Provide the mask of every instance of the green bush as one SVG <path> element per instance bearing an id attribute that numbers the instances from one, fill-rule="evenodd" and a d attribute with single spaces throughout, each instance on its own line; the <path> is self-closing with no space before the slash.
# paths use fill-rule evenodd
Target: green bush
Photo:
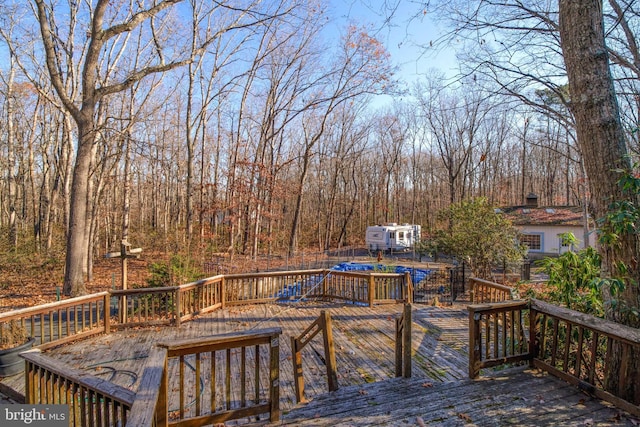
<path id="1" fill-rule="evenodd" d="M 602 293 L 600 287 L 600 273 L 601 257 L 594 248 L 589 247 L 576 252 L 570 251 L 564 253 L 557 257 L 543 259 L 539 263 L 549 278 L 548 283 L 549 287 L 547 297 L 552 302 L 560 304 L 572 309 L 601 317 L 604 315 Z M 569 244 L 577 243 L 576 238 L 570 233 L 560 236 Z"/>
<path id="2" fill-rule="evenodd" d="M 179 255 L 173 255 L 168 263 L 164 262 L 153 263 L 149 265 L 150 276 L 147 280 L 148 287 L 159 287 L 174 286 L 194 281 L 200 279 L 203 275 L 194 265 L 193 261 L 186 257 Z"/>

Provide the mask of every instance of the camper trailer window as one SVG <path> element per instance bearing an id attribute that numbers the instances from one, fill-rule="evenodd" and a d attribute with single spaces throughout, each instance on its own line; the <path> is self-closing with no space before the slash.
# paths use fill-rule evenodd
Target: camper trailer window
<path id="1" fill-rule="evenodd" d="M 395 232 L 389 232 L 389 235 L 390 239 L 395 239 Z"/>
<path id="2" fill-rule="evenodd" d="M 400 240 L 404 240 L 404 232 L 400 231 L 398 232 L 399 234 L 399 238 Z"/>

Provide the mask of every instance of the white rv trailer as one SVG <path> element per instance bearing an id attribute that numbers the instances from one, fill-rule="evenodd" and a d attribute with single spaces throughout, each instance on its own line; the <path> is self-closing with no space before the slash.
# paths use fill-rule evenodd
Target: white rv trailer
<path id="1" fill-rule="evenodd" d="M 384 224 L 367 227 L 365 241 L 369 250 L 374 251 L 405 251 L 410 249 L 420 240 L 421 226 L 413 224 L 405 224 L 399 225 L 396 223 L 387 223 Z"/>

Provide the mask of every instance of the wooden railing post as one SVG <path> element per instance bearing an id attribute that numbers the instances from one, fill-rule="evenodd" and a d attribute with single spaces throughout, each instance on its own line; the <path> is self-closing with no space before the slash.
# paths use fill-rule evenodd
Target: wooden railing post
<path id="1" fill-rule="evenodd" d="M 413 286 L 412 282 L 411 275 L 407 270 L 404 274 L 404 281 L 406 292 L 406 300 L 405 298 L 406 303 L 411 304 L 413 303 Z"/>
<path id="2" fill-rule="evenodd" d="M 226 306 L 226 281 L 224 276 L 223 276 L 220 283 L 220 293 L 221 303 L 221 307 L 223 310 Z"/>
<path id="3" fill-rule="evenodd" d="M 412 308 L 411 304 L 405 304 L 404 307 L 403 312 L 400 317 L 396 318 L 395 347 L 395 376 L 398 377 L 403 376 L 406 378 L 410 378 L 412 374 L 412 362 L 411 358 L 412 352 Z"/>
<path id="4" fill-rule="evenodd" d="M 304 387 L 305 389 L 302 367 L 302 359 L 301 350 L 298 345 L 299 341 L 295 337 L 291 336 L 291 345 L 293 357 L 292 357 L 294 373 L 294 382 L 296 398 L 296 402 L 300 403 L 305 401 L 304 396 Z"/>
<path id="5" fill-rule="evenodd" d="M 476 283 L 474 278 L 471 278 L 470 281 L 470 303 L 473 304 L 475 303 L 475 297 L 476 287 Z"/>
<path id="6" fill-rule="evenodd" d="M 537 315 L 538 313 L 529 301 L 530 308 L 529 313 L 529 345 L 528 349 L 529 353 L 529 366 L 532 367 L 534 366 L 534 359 L 538 356 L 539 350 L 539 343 L 537 339 L 538 335 L 537 326 Z"/>
<path id="7" fill-rule="evenodd" d="M 126 295 L 122 294 L 120 295 L 119 296 L 118 302 L 119 314 L 119 320 L 120 324 L 125 325 L 127 324 L 128 320 L 128 314 L 127 299 Z"/>
<path id="8" fill-rule="evenodd" d="M 402 336 L 403 336 L 402 332 L 404 324 L 403 315 L 395 319 L 396 323 L 395 338 L 395 376 L 398 377 L 402 376 L 403 348 Z"/>
<path id="9" fill-rule="evenodd" d="M 103 314 L 104 320 L 104 330 L 106 334 L 110 334 L 110 303 L 111 295 L 108 291 L 104 296 L 103 308 L 104 312 Z"/>
<path id="10" fill-rule="evenodd" d="M 275 422 L 280 420 L 280 412 L 279 401 L 280 397 L 279 392 L 279 362 L 280 358 L 279 353 L 279 333 L 271 336 L 270 353 L 270 397 L 269 395 L 270 402 L 269 421 Z"/>
<path id="11" fill-rule="evenodd" d="M 373 275 L 369 275 L 368 282 L 369 283 L 368 288 L 368 299 L 369 307 L 373 307 L 374 306 L 375 294 L 375 278 Z"/>
<path id="12" fill-rule="evenodd" d="M 174 296 L 175 316 L 175 323 L 178 328 L 181 324 L 181 300 L 180 289 L 181 288 L 177 287 L 174 292 Z"/>
<path id="13" fill-rule="evenodd" d="M 404 322 L 402 338 L 403 344 L 403 376 L 406 378 L 410 378 L 412 373 L 412 362 L 411 358 L 412 350 L 412 304 L 404 304 L 404 312 L 403 314 Z"/>
<path id="14" fill-rule="evenodd" d="M 168 423 L 168 359 L 165 355 L 164 362 L 163 373 L 160 386 L 158 391 L 159 395 L 158 402 L 156 408 L 156 427 L 166 427 Z"/>
<path id="15" fill-rule="evenodd" d="M 338 390 L 338 384 L 336 368 L 336 361 L 332 331 L 332 321 L 329 313 L 325 311 L 321 312 L 323 332 L 325 353 L 325 357 L 328 380 L 328 386 L 330 391 Z"/>
<path id="16" fill-rule="evenodd" d="M 323 271 L 322 288 L 322 293 L 321 298 L 326 298 L 328 294 L 328 290 L 327 289 L 328 285 L 328 281 L 330 273 L 330 270 L 325 270 Z"/>
<path id="17" fill-rule="evenodd" d="M 475 307 L 468 307 L 469 315 L 469 378 L 474 379 L 478 377 L 480 368 L 478 368 L 481 358 L 481 344 L 480 337 L 481 339 L 480 322 L 480 315 L 475 313 Z"/>

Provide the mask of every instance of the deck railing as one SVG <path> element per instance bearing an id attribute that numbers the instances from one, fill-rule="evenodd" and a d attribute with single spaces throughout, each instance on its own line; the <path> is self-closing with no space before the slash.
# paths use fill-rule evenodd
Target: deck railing
<path id="1" fill-rule="evenodd" d="M 640 416 L 639 402 L 624 400 L 625 391 L 635 379 L 627 373 L 628 356 L 631 352 L 640 353 L 640 330 L 536 300 L 477 305 L 469 306 L 470 347 L 469 376 L 475 378 L 483 368 L 527 360 L 532 365 L 577 386 L 601 399 L 608 401 L 636 416 Z M 614 375 L 617 390 L 611 390 L 605 383 L 605 375 Z M 612 363 L 616 360 L 622 361 L 615 369 Z"/>
<path id="2" fill-rule="evenodd" d="M 41 354 L 37 348 L 21 354 L 26 361 L 25 372 L 25 404 L 65 404 L 69 406 L 69 426 L 110 426 L 125 425 L 132 406 L 136 397 L 136 393 L 100 378 L 74 368 L 61 362 Z"/>
<path id="3" fill-rule="evenodd" d="M 210 338 L 179 341 L 158 345 L 166 349 L 168 361 L 166 402 L 178 402 L 177 407 L 168 409 L 168 426 L 188 425 L 193 426 L 204 426 L 267 413 L 271 422 L 279 421 L 279 340 L 282 332 L 280 328 L 219 335 Z M 141 427 L 132 423 L 127 425 Z"/>
<path id="4" fill-rule="evenodd" d="M 114 328 L 121 328 L 141 326 L 166 325 L 172 324 L 176 322 L 177 294 L 180 287 L 160 287 L 156 288 L 140 288 L 121 290 L 110 290 L 111 300 L 115 300 L 114 309 L 115 314 L 112 318 Z"/>
<path id="5" fill-rule="evenodd" d="M 225 303 L 224 296 L 224 290 L 225 280 L 224 276 L 220 275 L 179 286 L 177 290 L 178 294 L 177 301 L 178 301 L 177 316 L 178 323 L 185 321 L 191 320 L 194 316 L 210 312 L 222 307 Z"/>
<path id="6" fill-rule="evenodd" d="M 109 292 L 100 293 L 13 311 L 0 313 L 0 334 L 5 330 L 3 326 L 11 322 L 17 322 L 26 330 L 29 336 L 35 338 L 35 345 L 42 349 L 61 344 L 81 338 L 102 333 L 108 333 L 110 329 L 109 318 Z"/>
<path id="7" fill-rule="evenodd" d="M 517 294 L 514 288 L 486 280 L 477 278 L 470 278 L 471 294 L 471 299 L 472 303 L 478 304 L 493 303 L 517 299 Z"/>
<path id="8" fill-rule="evenodd" d="M 326 298 L 371 305 L 381 303 L 411 302 L 412 288 L 410 274 L 362 273 L 325 270 L 298 271 L 229 275 L 221 275 L 178 286 L 113 290 L 23 309 L 0 313 L 0 334 L 5 330 L 2 326 L 11 322 L 18 322 L 36 341 L 35 345 L 42 349 L 100 333 L 108 333 L 111 327 L 116 328 L 161 325 L 177 325 L 194 317 L 228 305 L 250 304 L 302 298 Z"/>
<path id="9" fill-rule="evenodd" d="M 469 316 L 469 375 L 472 379 L 477 377 L 481 369 L 509 363 L 513 363 L 524 360 L 529 360 L 530 356 L 528 340 L 528 336 L 525 331 L 527 318 L 528 303 L 524 301 L 511 301 L 502 303 L 475 305 L 468 306 Z"/>
<path id="10" fill-rule="evenodd" d="M 109 333 L 112 328 L 159 325 L 177 325 L 198 315 L 229 305 L 250 304 L 296 298 L 329 298 L 370 305 L 388 302 L 410 302 L 412 293 L 410 274 L 361 273 L 339 272 L 327 270 L 300 271 L 217 276 L 180 286 L 115 290 L 0 314 L 0 324 L 13 321 L 18 322 L 34 337 L 39 348 L 44 349 L 95 334 Z M 275 420 L 279 416 L 277 380 L 272 379 L 277 375 L 278 339 L 271 336 L 245 338 L 216 337 L 200 350 L 178 355 L 185 347 L 178 348 L 176 344 L 166 345 L 169 360 L 178 359 L 180 384 L 184 383 L 187 373 L 195 362 L 196 370 L 204 368 L 203 360 L 224 359 L 226 364 L 223 387 L 225 391 L 224 402 L 213 401 L 208 414 L 199 406 L 192 407 L 185 402 L 186 396 L 199 402 L 202 395 L 199 387 L 184 391 L 181 384 L 180 406 L 173 414 L 190 425 L 197 425 L 204 420 L 209 423 L 266 412 Z M 70 396 L 68 401 L 70 405 L 77 403 L 78 419 L 86 420 L 81 425 L 123 425 L 132 403 L 156 414 L 140 419 L 135 411 L 136 420 L 148 422 L 136 425 L 178 425 L 160 415 L 166 408 L 166 392 L 164 399 L 156 393 L 165 380 L 155 364 L 144 369 L 156 376 L 143 379 L 136 399 L 115 400 L 101 389 L 92 389 L 94 382 L 83 383 L 89 376 L 57 362 L 32 355 L 25 357 L 30 384 L 40 384 L 40 388 L 32 386 L 29 403 L 55 403 L 60 401 L 59 393 L 63 388 L 68 395 L 75 393 L 80 396 L 72 402 Z M 242 386 L 238 392 L 230 389 L 230 368 L 240 363 Z M 269 353 L 269 375 L 259 373 L 261 360 L 266 358 Z M 245 384 L 246 378 L 253 378 L 256 387 L 252 396 Z M 259 389 L 264 390 L 264 377 L 268 383 L 268 397 L 259 395 Z M 255 360 L 255 371 L 247 370 L 247 360 Z M 259 348 L 263 345 L 271 346 L 266 353 Z M 228 347 L 228 341 L 237 342 L 237 347 Z M 217 375 L 216 370 L 209 367 L 209 375 Z M 150 396 L 156 398 L 155 402 L 147 401 Z M 101 407 L 103 400 L 110 407 Z M 113 408 L 118 409 L 120 415 L 116 416 Z M 228 340 L 224 345 L 218 339 Z M 169 419 L 173 411 L 169 408 Z"/>
<path id="11" fill-rule="evenodd" d="M 249 304 L 294 298 L 321 296 L 321 284 L 326 274 L 326 270 L 312 270 L 260 273 L 224 275 L 224 299 L 226 304 L 231 305 Z"/>
<path id="12" fill-rule="evenodd" d="M 410 302 L 413 295 L 411 277 L 409 273 L 402 274 L 392 273 L 364 272 L 350 272 L 330 271 L 325 277 L 322 289 L 322 297 L 341 300 L 357 304 L 365 304 L 371 306 L 377 303 L 389 303 Z"/>

